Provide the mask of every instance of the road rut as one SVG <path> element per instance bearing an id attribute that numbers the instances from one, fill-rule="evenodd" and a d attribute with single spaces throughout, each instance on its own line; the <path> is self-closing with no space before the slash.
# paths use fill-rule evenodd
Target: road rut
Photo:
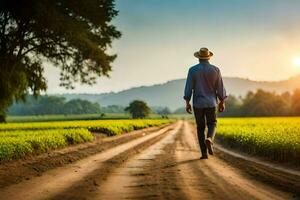
<path id="1" fill-rule="evenodd" d="M 300 198 L 294 194 L 287 192 L 257 180 L 255 176 L 246 176 L 243 170 L 218 157 L 218 154 L 214 156 L 210 156 L 208 160 L 200 160 L 199 148 L 196 135 L 196 129 L 188 121 L 178 121 L 172 125 L 145 136 L 111 148 L 103 152 L 90 156 L 75 163 L 46 172 L 39 177 L 0 189 L 0 199 L 70 199 L 74 200 L 85 199 L 91 200 L 102 199 L 141 199 L 145 200 L 152 199 L 184 199 L 247 200 L 259 199 L 286 200 Z M 125 153 L 130 151 L 134 153 Z"/>

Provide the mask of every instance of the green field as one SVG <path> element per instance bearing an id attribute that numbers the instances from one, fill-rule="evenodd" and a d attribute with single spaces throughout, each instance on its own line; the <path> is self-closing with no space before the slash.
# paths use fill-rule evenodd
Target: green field
<path id="1" fill-rule="evenodd" d="M 129 119 L 130 117 L 130 115 L 125 113 L 107 113 L 103 116 L 100 115 L 102 114 L 81 114 L 55 115 L 39 115 L 19 116 L 8 116 L 7 119 L 8 122 L 33 122 L 52 121 L 61 121 L 80 120 L 86 120 L 113 119 Z"/>
<path id="2" fill-rule="evenodd" d="M 251 154 L 264 157 L 273 160 L 281 162 L 291 162 L 300 164 L 300 117 L 270 117 L 268 118 L 223 118 L 219 119 L 216 140 L 225 145 L 242 151 Z"/>
<path id="3" fill-rule="evenodd" d="M 21 158 L 27 155 L 45 152 L 49 150 L 58 148 L 73 144 L 91 141 L 93 140 L 93 136 L 91 132 L 100 132 L 109 135 L 116 135 L 135 130 L 149 127 L 158 126 L 172 122 L 172 120 L 154 119 L 148 119 L 146 120 L 112 120 L 70 121 L 46 122 L 11 123 L 4 124 L 0 124 L 0 161 Z"/>
<path id="4" fill-rule="evenodd" d="M 129 119 L 131 118 L 130 114 L 124 113 L 105 113 L 105 115 L 101 117 L 101 114 L 79 114 L 59 115 L 41 115 L 21 116 L 8 116 L 7 119 L 8 122 L 41 122 L 46 121 L 44 122 L 55 121 L 60 121 L 81 120 L 97 120 L 101 119 L 101 120 L 122 119 Z M 172 114 L 168 115 L 168 118 L 172 119 L 189 118 L 193 117 L 193 115 L 183 114 Z M 149 119 L 161 119 L 162 117 L 161 115 L 155 114 L 150 114 Z"/>

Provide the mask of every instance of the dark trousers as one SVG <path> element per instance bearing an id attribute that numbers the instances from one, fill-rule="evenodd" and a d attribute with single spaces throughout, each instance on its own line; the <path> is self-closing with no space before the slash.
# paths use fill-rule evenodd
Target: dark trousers
<path id="1" fill-rule="evenodd" d="M 215 107 L 209 108 L 198 108 L 194 107 L 194 113 L 196 121 L 197 127 L 197 131 L 198 139 L 202 155 L 205 154 L 207 154 L 207 149 L 205 143 L 205 131 L 207 125 L 207 137 L 209 137 L 213 140 L 214 139 L 217 122 L 217 114 L 216 109 Z"/>

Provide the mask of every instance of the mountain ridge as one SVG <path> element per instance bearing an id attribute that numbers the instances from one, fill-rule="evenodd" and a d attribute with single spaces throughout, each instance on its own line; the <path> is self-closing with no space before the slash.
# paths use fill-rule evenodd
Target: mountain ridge
<path id="1" fill-rule="evenodd" d="M 185 79 L 174 79 L 176 80 L 171 80 L 164 83 L 156 84 L 148 86 L 143 86 L 135 87 L 124 90 L 118 92 L 100 93 L 78 93 L 56 94 L 56 96 L 63 96 L 68 100 L 77 98 L 84 99 L 94 102 L 98 102 L 101 106 L 116 105 L 120 105 L 124 106 L 128 105 L 130 101 L 137 99 L 146 101 L 150 106 L 166 106 L 173 110 L 183 106 L 183 92 L 185 83 Z M 256 91 L 257 89 L 261 89 L 274 92 L 281 93 L 288 91 L 290 92 L 300 87 L 300 75 L 293 77 L 286 80 L 274 81 L 256 81 L 244 78 L 232 77 L 223 77 L 224 84 L 228 93 L 229 94 L 237 96 L 243 96 L 249 91 Z"/>

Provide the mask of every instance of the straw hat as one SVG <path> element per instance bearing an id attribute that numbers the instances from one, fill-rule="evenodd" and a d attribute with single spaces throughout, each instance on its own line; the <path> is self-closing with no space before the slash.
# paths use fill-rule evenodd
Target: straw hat
<path id="1" fill-rule="evenodd" d="M 207 48 L 201 48 L 200 50 L 194 53 L 194 55 L 196 58 L 203 59 L 208 59 L 206 60 L 211 59 L 209 58 L 213 56 L 213 55 L 212 51 L 211 53 Z"/>

